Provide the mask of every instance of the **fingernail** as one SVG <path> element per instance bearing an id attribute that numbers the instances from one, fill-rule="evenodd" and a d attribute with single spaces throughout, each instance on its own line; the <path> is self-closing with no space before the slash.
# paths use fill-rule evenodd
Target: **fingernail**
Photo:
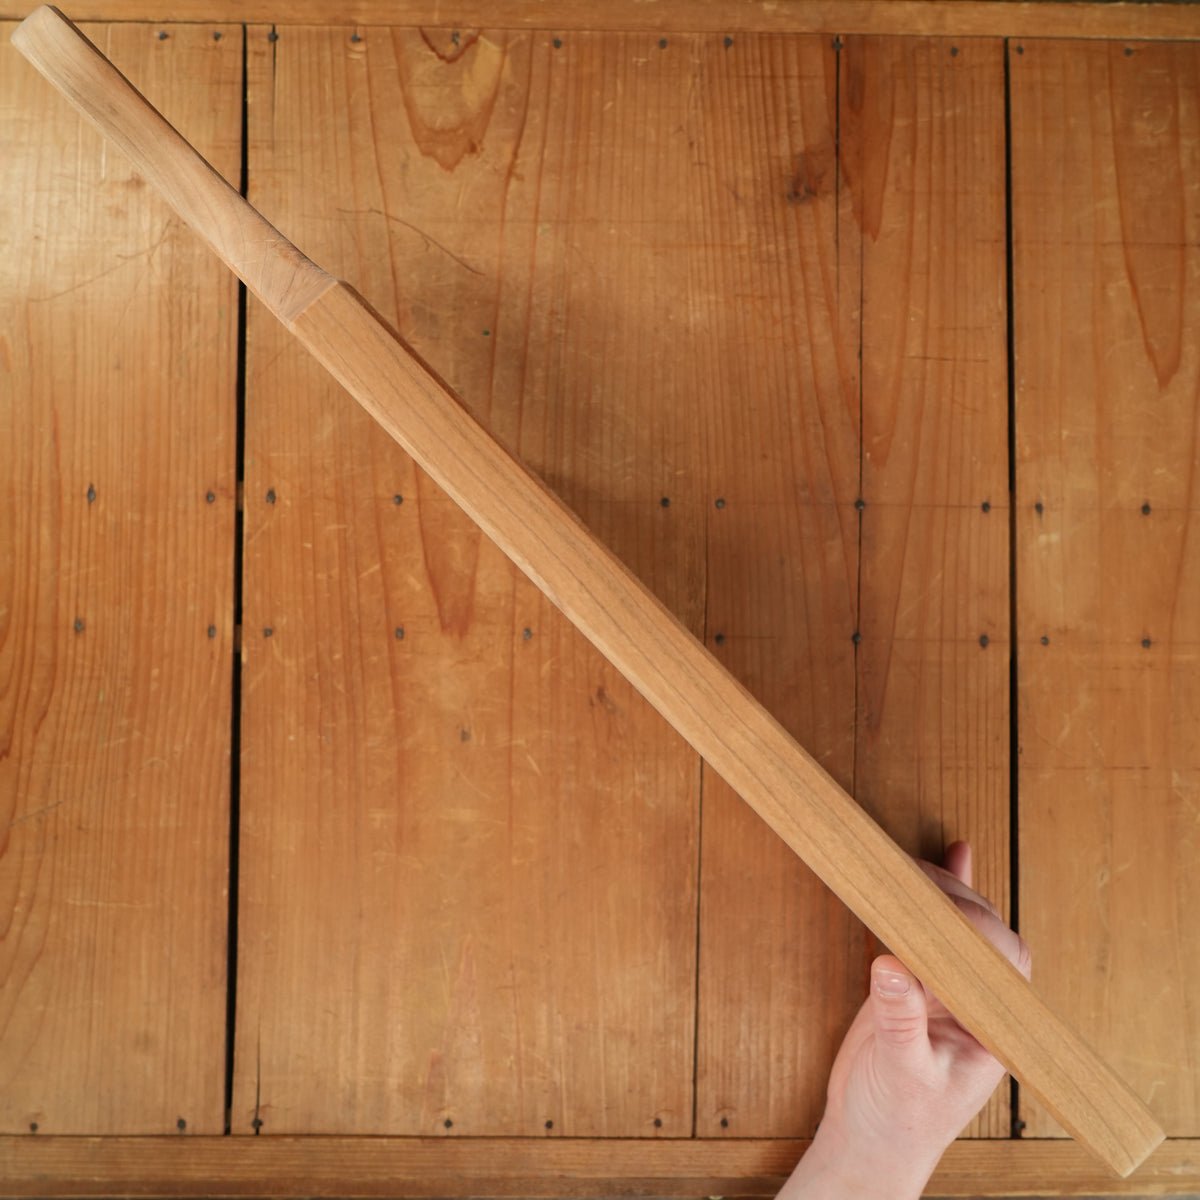
<path id="1" fill-rule="evenodd" d="M 874 986 L 880 995 L 889 998 L 898 998 L 907 995 L 910 989 L 910 977 L 904 974 L 886 970 L 877 970 L 874 974 Z"/>

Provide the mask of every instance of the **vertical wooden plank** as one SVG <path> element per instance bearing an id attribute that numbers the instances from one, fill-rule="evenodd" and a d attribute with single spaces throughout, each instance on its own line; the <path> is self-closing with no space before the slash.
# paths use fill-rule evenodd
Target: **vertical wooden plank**
<path id="1" fill-rule="evenodd" d="M 768 502 L 741 523 L 732 504 L 711 520 L 709 637 L 722 633 L 730 665 L 910 851 L 936 858 L 956 836 L 975 842 L 979 885 L 1004 906 L 1008 887 L 1008 533 L 1003 47 L 1000 43 L 848 38 L 835 87 L 834 48 L 809 45 L 809 67 L 799 70 L 805 119 L 794 119 L 790 174 L 765 155 L 747 172 L 763 186 L 789 179 L 776 197 L 801 213 L 791 294 L 802 331 L 775 344 L 785 371 L 757 375 L 762 391 L 741 421 L 749 451 L 739 463 L 717 436 L 708 450 L 718 471 L 732 469 Z M 706 778 L 702 902 L 699 1130 L 776 1136 L 811 1134 L 821 1113 L 830 1057 L 861 998 L 874 945 L 797 863 L 774 859 L 770 839 Z M 773 60 L 765 71 L 768 120 L 723 99 L 776 137 L 790 73 Z M 1008 1133 L 1006 1088 L 969 1132 L 977 1137 Z M 780 219 L 772 212 L 754 224 L 774 258 Z M 754 423 L 773 403 L 802 433 Z M 810 691 L 788 688 L 802 662 Z M 803 593 L 778 565 L 785 561 L 805 580 Z M 759 144 L 752 130 L 739 131 L 744 147 Z"/>
<path id="2" fill-rule="evenodd" d="M 251 307 L 248 346 L 241 930 L 233 1131 L 554 1135 L 688 1135 L 691 1128 L 699 760 L 260 309 Z M 685 254 L 696 238 L 687 203 L 688 52 L 648 39 L 451 30 L 290 28 L 249 34 L 251 197 L 326 267 L 355 283 L 494 430 L 532 464 L 685 620 L 698 628 L 705 590 L 694 392 L 701 386 Z"/>
<path id="3" fill-rule="evenodd" d="M 236 286 L 230 275 L 10 47 L 11 25 L 0 27 L 0 129 L 4 220 L 0 227 L 0 797 L 0 1127 L 8 1133 L 117 1134 L 220 1133 L 223 1129 L 235 448 Z M 165 39 L 150 25 L 93 27 L 87 32 L 223 173 L 238 171 L 241 115 L 241 29 L 174 25 Z"/>
<path id="4" fill-rule="evenodd" d="M 863 502 L 855 787 L 860 802 L 912 853 L 938 862 L 947 843 L 962 837 L 974 845 L 976 886 L 1007 913 L 1009 885 L 1009 556 L 1004 47 L 998 40 L 848 38 L 844 57 L 841 147 L 862 241 Z M 1009 1136 L 1008 1087 L 1005 1083 L 969 1131 L 972 1136 Z"/>
<path id="5" fill-rule="evenodd" d="M 1193 999 L 1200 984 L 1196 911 L 1200 896 L 1193 866 L 1200 851 L 1197 659 L 1200 561 L 1194 535 L 1200 348 L 1200 47 L 1034 42 L 1011 51 L 1018 463 L 1017 492 L 1021 777 L 1020 842 L 1022 931 L 1033 947 L 1035 984 L 1149 1101 L 1171 1136 L 1195 1134 L 1200 1120 L 1200 1022 Z M 1033 1137 L 1062 1132 L 1038 1105 L 1023 1100 L 1021 1115 Z"/>
<path id="6" fill-rule="evenodd" d="M 858 522 L 858 240 L 837 166 L 837 51 L 831 38 L 740 37 L 708 41 L 696 93 L 697 156 L 701 159 L 707 247 L 702 264 L 713 289 L 705 443 L 708 468 L 708 645 L 841 783 L 852 783 Z M 703 806 L 696 1132 L 702 1136 L 810 1136 L 821 1114 L 832 1057 L 863 993 L 861 925 L 712 771 L 705 771 Z"/>

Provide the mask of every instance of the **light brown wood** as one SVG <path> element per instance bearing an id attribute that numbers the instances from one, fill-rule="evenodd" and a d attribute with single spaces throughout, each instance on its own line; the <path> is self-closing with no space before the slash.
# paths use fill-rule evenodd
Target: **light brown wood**
<path id="1" fill-rule="evenodd" d="M 774 1196 L 807 1147 L 806 1141 L 778 1139 L 339 1138 L 325 1137 L 195 1138 L 45 1138 L 0 1138 L 0 1167 L 7 1196 L 48 1198 L 152 1196 L 181 1197 L 237 1196 L 242 1197 L 426 1197 L 433 1191 L 445 1198 L 646 1196 L 692 1198 L 698 1196 Z M 1200 1189 L 1200 1141 L 1172 1140 L 1161 1145 L 1131 1179 L 1115 1180 L 1077 1144 L 1060 1141 L 958 1141 L 948 1149 L 924 1194 L 928 1197 L 1037 1196 L 1190 1196 Z"/>
<path id="2" fill-rule="evenodd" d="M 660 0 L 652 5 L 639 0 L 461 0 L 450 13 L 438 0 L 291 0 L 284 11 L 272 0 L 80 0 L 71 7 L 76 19 L 112 19 L 171 22 L 238 21 L 336 25 L 444 26 L 451 17 L 462 28 L 525 28 L 556 32 L 579 30 L 736 33 L 740 32 L 815 33 L 908 36 L 957 36 L 1187 39 L 1200 36 L 1200 15 L 1187 3 L 1012 2 L 1008 0 Z M 34 8 L 21 2 L 11 2 L 0 15 L 20 19 Z"/>
<path id="3" fill-rule="evenodd" d="M 7 40 L 0 41 L 0 194 L 0 672 L 0 1128 L 7 1133 L 172 1133 L 220 1133 L 223 1127 L 235 477 L 237 285 L 139 178 L 31 73 Z M 163 42 L 146 26 L 115 25 L 91 32 L 223 169 L 237 171 L 241 88 L 240 28 L 183 30 Z"/>
<path id="4" fill-rule="evenodd" d="M 692 124 L 703 186 L 694 189 L 705 232 L 698 241 L 710 247 L 698 276 L 707 283 L 704 409 L 708 591 L 705 642 L 714 655 L 846 787 L 852 780 L 855 694 L 854 663 L 858 544 L 858 239 L 836 158 L 839 55 L 828 38 L 755 35 L 726 48 L 720 38 L 698 39 Z M 704 769 L 696 1124 L 700 1136 L 811 1136 L 822 1114 L 831 1059 L 865 994 L 867 965 L 862 926 L 707 764 Z"/>
<path id="5" fill-rule="evenodd" d="M 692 1132 L 699 759 L 495 547 L 258 305 L 250 308 L 247 356 L 245 613 L 238 1049 L 232 1125 L 236 1132 L 297 1132 L 682 1136 Z M 677 199 L 691 159 L 676 126 L 687 105 L 690 55 L 679 53 L 650 74 L 624 39 L 601 35 L 562 52 L 543 36 L 409 31 L 286 30 L 274 43 L 262 27 L 249 31 L 250 193 L 326 264 L 369 291 L 493 430 L 502 430 L 622 557 L 694 626 L 704 593 L 700 503 L 694 391 L 705 379 L 701 361 L 679 371 L 664 346 L 654 404 L 638 408 L 633 370 L 648 358 L 646 327 L 655 305 L 687 310 L 688 273 L 654 245 L 698 242 Z M 661 146 L 635 197 L 588 181 L 620 177 L 650 137 Z M 631 102 L 608 112 L 586 99 L 596 88 L 625 89 Z M 337 930 L 317 947 L 307 932 Z"/>
<path id="6" fill-rule="evenodd" d="M 1034 949 L 1035 980 L 1150 1100 L 1169 1131 L 1190 1135 L 1200 1125 L 1200 960 L 1196 956 L 1197 860 L 1200 850 L 1196 659 L 1200 566 L 1192 533 L 1200 458 L 1195 425 L 1200 366 L 1200 46 L 1123 47 L 1035 44 L 1012 60 L 1020 628 L 1021 730 L 1021 924 Z M 1049 1113 L 1031 1100 L 1021 1111 L 1031 1133 L 1059 1133 Z"/>
<path id="7" fill-rule="evenodd" d="M 13 35 L 13 43 L 89 121 L 107 134 L 133 164 L 139 176 L 156 188 L 170 206 L 285 324 L 329 287 L 334 280 L 310 261 L 247 204 L 221 174 L 195 153 L 179 133 L 144 103 L 138 91 L 119 73 L 115 75 L 103 57 L 54 6 L 44 5 L 30 14 Z M 95 97 L 104 96 L 103 120 L 93 107 Z M 203 37 L 200 31 L 188 31 L 191 38 Z"/>
<path id="8" fill-rule="evenodd" d="M 645 697 L 886 944 L 898 953 L 947 1006 L 1092 1152 L 1120 1175 L 1129 1174 L 1164 1135 L 1139 1097 L 1054 1013 L 925 875 L 611 552 L 594 538 L 571 511 L 478 423 L 351 288 L 339 282 L 292 319 L 290 328 L 311 352 Z M 75 94 L 102 124 L 106 93 L 117 83 L 100 83 L 73 71 L 68 57 L 60 61 Z M 201 219 L 219 222 L 219 214 L 204 212 Z"/>
<path id="9" fill-rule="evenodd" d="M 457 403 L 352 289 L 340 283 L 296 319 L 292 329 L 310 351 L 414 457 L 599 649 L 883 941 L 905 960 L 968 1028 L 1110 1166 L 1125 1175 L 1161 1140 L 1161 1133 L 1140 1101 L 1038 997 L 917 867 L 718 663 L 541 482 L 504 451 Z"/>
<path id="10" fill-rule="evenodd" d="M 906 851 L 939 863 L 949 842 L 964 838 L 974 845 L 974 884 L 1007 915 L 1009 883 L 1009 575 L 1005 204 L 1004 45 L 998 40 L 847 38 L 842 55 L 840 156 L 851 203 L 850 235 L 861 239 L 862 442 L 860 603 L 854 795 Z M 1008 1136 L 1011 1123 L 1007 1080 L 967 1136 Z"/>

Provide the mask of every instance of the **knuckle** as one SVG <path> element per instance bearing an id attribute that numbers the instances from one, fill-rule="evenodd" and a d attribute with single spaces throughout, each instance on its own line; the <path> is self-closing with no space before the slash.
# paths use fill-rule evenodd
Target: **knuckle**
<path id="1" fill-rule="evenodd" d="M 886 1030 L 889 1040 L 898 1045 L 907 1045 L 917 1042 L 925 1032 L 925 1023 L 918 1015 L 910 1018 L 902 1017 L 892 1019 L 888 1022 Z"/>

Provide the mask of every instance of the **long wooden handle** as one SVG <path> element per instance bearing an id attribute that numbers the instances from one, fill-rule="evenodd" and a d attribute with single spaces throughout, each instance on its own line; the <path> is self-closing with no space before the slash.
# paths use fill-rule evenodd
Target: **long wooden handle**
<path id="1" fill-rule="evenodd" d="M 26 19 L 12 37 L 15 44 L 102 133 L 118 143 L 167 199 L 345 387 L 838 896 L 910 967 L 964 1025 L 1096 1156 L 1121 1176 L 1129 1174 L 1165 1136 L 1142 1101 L 1040 997 L 892 840 L 540 480 L 497 443 L 354 290 L 322 273 L 235 193 L 56 9 L 43 6 Z"/>

